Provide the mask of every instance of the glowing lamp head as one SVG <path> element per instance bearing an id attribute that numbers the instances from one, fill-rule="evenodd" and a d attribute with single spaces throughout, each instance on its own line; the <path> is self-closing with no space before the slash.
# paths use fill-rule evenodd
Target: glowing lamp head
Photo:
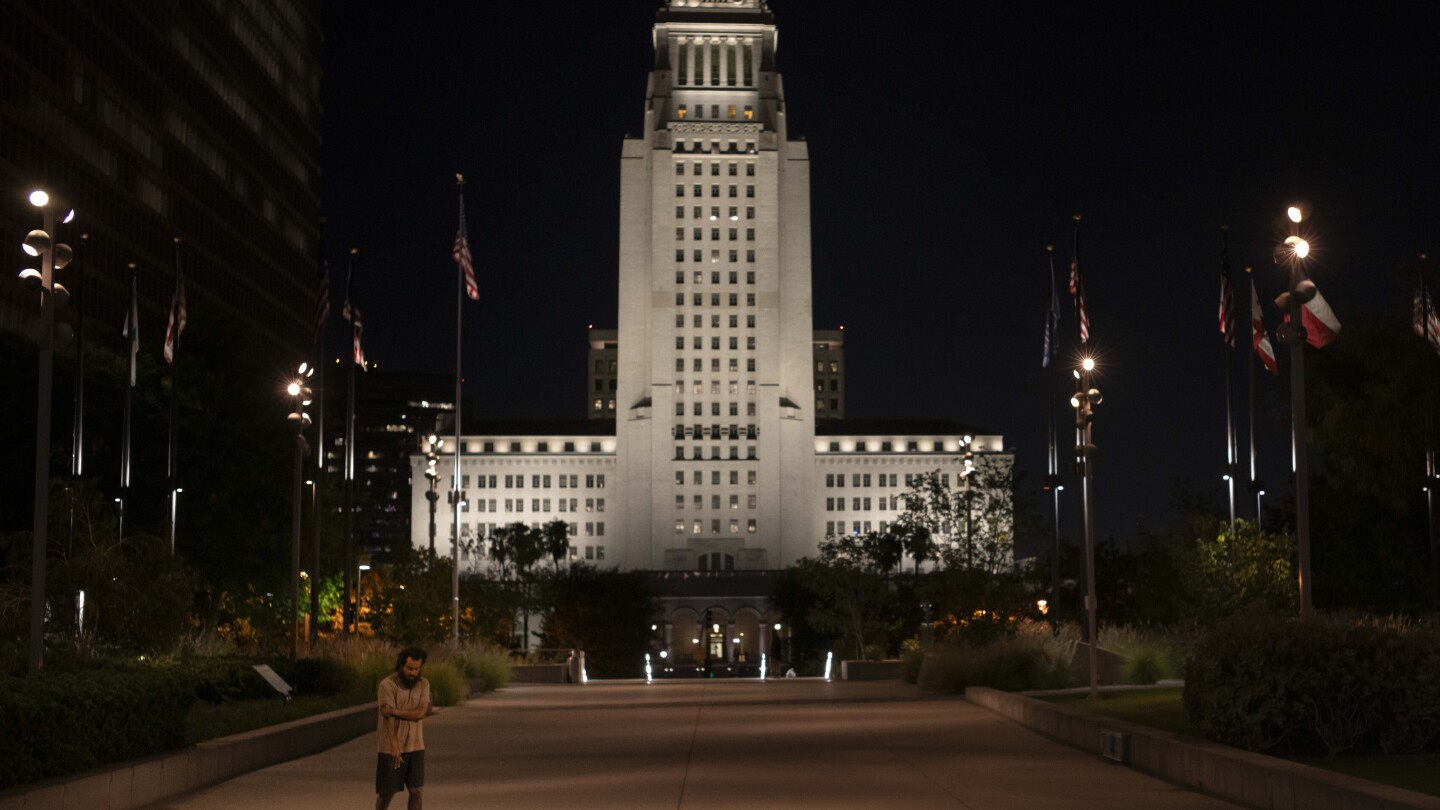
<path id="1" fill-rule="evenodd" d="M 287 393 L 291 396 L 298 396 L 300 393 L 301 387 L 298 382 L 292 382 L 287 387 Z"/>
<path id="2" fill-rule="evenodd" d="M 1083 370 L 1088 372 L 1094 370 L 1096 365 L 1093 358 L 1085 358 L 1081 363 Z"/>
<path id="3" fill-rule="evenodd" d="M 67 224 L 71 223 L 75 216 L 75 210 L 71 208 L 63 219 L 61 223 Z"/>
<path id="4" fill-rule="evenodd" d="M 1287 217 L 1294 223 L 1300 223 L 1302 220 L 1302 213 L 1299 207 L 1295 206 L 1290 206 L 1287 210 Z"/>
<path id="5" fill-rule="evenodd" d="M 30 193 L 29 198 L 30 203 L 36 207 L 44 207 L 49 204 L 50 199 L 48 193 L 42 190 L 35 190 Z"/>

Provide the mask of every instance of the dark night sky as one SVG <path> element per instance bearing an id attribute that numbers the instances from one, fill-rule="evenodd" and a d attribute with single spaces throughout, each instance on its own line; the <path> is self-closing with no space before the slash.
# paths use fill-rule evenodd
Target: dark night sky
<path id="1" fill-rule="evenodd" d="M 846 326 L 850 417 L 948 417 L 1003 433 L 1033 487 L 1043 475 L 1045 447 L 1041 329 L 1048 291 L 1043 245 L 1055 242 L 1059 268 L 1069 266 L 1071 213 L 1083 213 L 1082 255 L 1105 401 L 1097 412 L 1097 529 L 1102 537 L 1164 526 L 1170 481 L 1186 475 L 1220 490 L 1224 430 L 1220 341 L 1215 325 L 1222 222 L 1231 225 L 1232 265 L 1255 264 L 1263 301 L 1283 283 L 1269 259 L 1281 210 L 1294 199 L 1313 207 L 1313 277 L 1341 318 L 1409 307 L 1395 269 L 1410 255 L 1436 249 L 1440 129 L 1440 8 L 1432 3 L 1015 3 L 845 4 L 774 0 L 791 135 L 808 139 L 812 164 L 814 326 Z M 466 390 L 484 416 L 579 417 L 584 406 L 586 325 L 616 325 L 618 162 L 622 136 L 640 130 L 656 0 L 539 4 L 435 1 L 400 16 L 397 5 L 332 1 L 326 4 L 325 196 L 332 267 L 344 268 L 343 248 L 359 245 L 368 355 L 384 369 L 453 369 L 455 171 L 466 173 L 468 218 L 483 300 L 466 306 Z M 1261 381 L 1262 477 L 1279 482 L 1287 475 L 1284 376 Z M 343 348 L 337 310 L 331 347 Z"/>

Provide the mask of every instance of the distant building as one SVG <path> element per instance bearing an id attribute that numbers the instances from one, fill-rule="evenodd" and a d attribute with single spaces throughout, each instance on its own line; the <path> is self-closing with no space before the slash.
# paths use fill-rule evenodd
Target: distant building
<path id="1" fill-rule="evenodd" d="M 17 240 L 40 222 L 25 193 L 38 186 L 78 214 L 73 224 L 60 230 L 60 237 L 75 246 L 87 232 L 84 285 L 76 284 L 79 262 L 59 272 L 59 281 L 80 292 L 97 341 L 109 334 L 118 348 L 128 295 L 126 263 L 137 262 L 142 337 L 149 351 L 158 353 L 174 286 L 174 236 L 181 236 L 191 334 L 204 329 L 241 343 L 258 356 L 297 362 L 311 353 L 319 226 L 321 36 L 318 0 L 216 0 L 157 4 L 143 0 L 22 0 L 7 4 L 0 37 L 0 126 L 4 133 L 0 170 L 0 229 Z M 37 304 L 14 283 L 0 284 L 0 328 L 17 329 Z"/>
<path id="2" fill-rule="evenodd" d="M 782 620 L 768 600 L 776 571 L 814 554 L 825 535 L 882 531 L 905 510 L 900 498 L 917 476 L 931 472 L 958 488 L 969 449 L 982 467 L 1007 474 L 1013 461 L 1000 436 L 947 421 L 850 421 L 830 418 L 845 415 L 843 332 L 814 330 L 811 303 L 809 156 L 806 143 L 788 138 L 783 85 L 775 67 L 776 27 L 765 2 L 673 0 L 658 12 L 642 136 L 625 140 L 622 151 L 618 330 L 590 332 L 587 415 L 581 422 L 466 424 L 460 474 L 467 502 L 460 515 L 462 535 L 476 537 L 514 520 L 537 525 L 559 518 L 571 528 L 572 559 L 653 572 L 662 601 L 665 644 L 673 661 L 755 661 L 775 644 L 770 630 Z M 451 536 L 452 515 L 437 515 L 438 537 Z M 429 506 L 417 488 L 410 501 L 416 516 Z M 412 455 L 412 477 L 419 481 L 425 458 Z M 427 543 L 417 521 L 412 524 L 411 543 Z M 450 482 L 455 468 L 447 457 L 439 467 Z"/>

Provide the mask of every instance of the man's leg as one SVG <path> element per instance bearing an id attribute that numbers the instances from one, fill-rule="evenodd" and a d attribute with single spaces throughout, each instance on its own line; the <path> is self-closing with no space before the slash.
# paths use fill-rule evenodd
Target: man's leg
<path id="1" fill-rule="evenodd" d="M 376 810 L 387 810 L 394 795 L 393 793 L 384 793 L 382 794 L 377 794 L 376 803 Z"/>
<path id="2" fill-rule="evenodd" d="M 423 810 L 423 786 L 421 787 L 412 787 L 408 788 L 408 806 L 407 810 Z"/>

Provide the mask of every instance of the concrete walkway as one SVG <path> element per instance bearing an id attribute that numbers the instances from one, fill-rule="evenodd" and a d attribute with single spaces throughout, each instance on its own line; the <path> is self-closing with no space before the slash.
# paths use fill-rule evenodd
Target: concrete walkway
<path id="1" fill-rule="evenodd" d="M 906 808 L 1066 810 L 1191 809 L 1232 807 L 1048 740 L 994 714 L 954 698 L 930 697 L 897 683 L 702 681 L 514 687 L 446 710 L 427 720 L 427 806 L 433 810 L 456 808 Z M 249 810 L 257 807 L 350 810 L 373 806 L 374 739 L 369 735 L 323 753 L 260 771 L 159 806 L 188 810 Z M 404 808 L 403 795 L 391 807 Z"/>

